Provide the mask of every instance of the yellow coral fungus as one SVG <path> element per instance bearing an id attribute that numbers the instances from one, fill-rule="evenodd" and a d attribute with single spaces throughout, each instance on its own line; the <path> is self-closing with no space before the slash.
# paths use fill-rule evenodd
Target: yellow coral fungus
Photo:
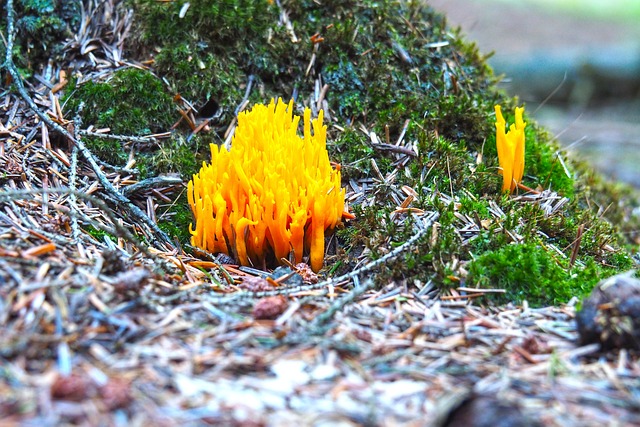
<path id="1" fill-rule="evenodd" d="M 317 119 L 311 121 L 311 111 L 307 108 L 304 113 L 303 138 L 296 133 L 300 117 L 293 115 L 293 101 L 286 104 L 279 99 L 277 103 L 272 100 L 268 106 L 260 104 L 254 106 L 251 111 L 240 114 L 230 150 L 211 144 L 211 164 L 204 163 L 200 171 L 188 184 L 188 200 L 195 218 L 195 227 L 190 226 L 191 244 L 214 253 L 221 252 L 235 256 L 241 264 L 261 267 L 285 257 L 292 253 L 296 263 L 301 262 L 304 254 L 309 254 L 312 269 L 317 272 L 323 265 L 325 230 L 333 229 L 343 216 L 352 217 L 344 211 L 345 190 L 340 188 L 341 176 L 339 169 L 331 168 L 326 147 L 326 126 L 322 125 L 323 111 L 319 112 Z"/>
<path id="2" fill-rule="evenodd" d="M 515 112 L 515 124 L 511 124 L 508 132 L 506 132 L 506 123 L 501 111 L 500 105 L 495 105 L 496 121 L 496 140 L 499 163 L 503 177 L 503 185 L 502 192 L 507 191 L 511 193 L 522 179 L 524 171 L 525 137 L 524 131 L 526 124 L 523 120 L 524 107 L 516 107 Z"/>

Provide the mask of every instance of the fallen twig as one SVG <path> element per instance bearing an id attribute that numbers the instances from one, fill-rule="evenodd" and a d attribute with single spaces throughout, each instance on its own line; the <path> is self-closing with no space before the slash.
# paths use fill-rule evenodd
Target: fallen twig
<path id="1" fill-rule="evenodd" d="M 144 180 L 128 186 L 122 190 L 123 195 L 128 197 L 133 194 L 160 186 L 167 185 L 175 185 L 180 184 L 184 181 L 179 177 L 169 176 L 160 176 L 145 179 Z"/>
<path id="2" fill-rule="evenodd" d="M 113 230 L 107 226 L 96 221 L 92 221 L 92 225 L 106 232 L 125 239 L 132 243 L 148 256 L 153 257 L 153 254 L 149 253 L 148 247 L 141 242 L 126 228 L 122 226 L 106 204 L 101 200 L 91 195 L 65 188 L 49 188 L 45 189 L 19 190 L 4 191 L 0 193 L 0 201 L 5 200 L 18 200 L 29 195 L 59 193 L 68 194 L 89 202 L 101 209 L 106 216 L 113 222 Z M 79 214 L 72 209 L 69 209 L 68 214 L 73 217 Z"/>
<path id="3" fill-rule="evenodd" d="M 347 305 L 352 303 L 360 296 L 373 287 L 374 282 L 371 278 L 367 278 L 362 285 L 357 276 L 353 277 L 354 287 L 351 291 L 336 301 L 326 310 L 315 318 L 311 324 L 308 332 L 317 335 L 323 335 L 330 327 L 327 323 L 334 317 L 337 312 L 341 310 Z"/>
<path id="4" fill-rule="evenodd" d="M 238 292 L 223 296 L 217 296 L 209 295 L 205 298 L 210 302 L 215 304 L 236 303 L 242 300 L 260 298 L 269 296 L 286 295 L 290 295 L 302 292 L 321 289 L 344 282 L 352 280 L 364 273 L 372 270 L 398 256 L 414 245 L 430 228 L 440 215 L 436 212 L 432 212 L 424 221 L 420 229 L 410 238 L 405 242 L 380 258 L 369 263 L 357 269 L 335 278 L 331 278 L 319 283 L 284 287 L 271 291 L 251 292 L 247 291 L 243 292 Z"/>
<path id="5" fill-rule="evenodd" d="M 13 0 L 7 0 L 7 47 L 4 66 L 9 72 L 20 95 L 38 117 L 51 128 L 63 135 L 77 146 L 83 156 L 91 166 L 101 184 L 109 196 L 126 210 L 134 220 L 146 225 L 152 232 L 152 241 L 173 247 L 173 242 L 145 213 L 114 187 L 104 174 L 93 155 L 80 138 L 70 134 L 67 130 L 55 122 L 37 106 L 23 85 L 21 77 L 17 70 L 13 61 L 14 27 L 14 15 Z"/>

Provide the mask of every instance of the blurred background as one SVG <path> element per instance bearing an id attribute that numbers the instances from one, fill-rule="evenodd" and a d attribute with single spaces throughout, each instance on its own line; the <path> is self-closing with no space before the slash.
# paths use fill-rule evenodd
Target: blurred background
<path id="1" fill-rule="evenodd" d="M 502 87 L 512 95 L 516 95 L 527 105 L 527 112 L 551 131 L 573 156 L 581 157 L 608 176 L 631 184 L 640 189 L 640 0 L 427 0 L 435 9 L 444 12 L 453 27 L 460 26 L 469 41 L 475 41 L 483 54 L 494 52 L 488 61 L 498 75 L 503 75 Z"/>

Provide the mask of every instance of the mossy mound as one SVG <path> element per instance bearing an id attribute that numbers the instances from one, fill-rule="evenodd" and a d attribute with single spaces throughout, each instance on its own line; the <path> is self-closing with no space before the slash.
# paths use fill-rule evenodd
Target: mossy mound
<path id="1" fill-rule="evenodd" d="M 134 41 L 130 54 L 141 60 L 152 60 L 154 73 L 168 82 L 168 87 L 157 86 L 157 100 L 168 109 L 148 108 L 141 126 L 116 104 L 95 109 L 84 119 L 111 127 L 124 116 L 132 125 L 121 130 L 125 133 L 145 132 L 144 124 L 155 123 L 161 128 L 168 128 L 169 97 L 178 93 L 198 107 L 213 98 L 221 108 L 210 133 L 197 134 L 186 146 L 175 136 L 171 162 L 186 165 L 182 173 L 198 164 L 209 142 L 221 143 L 250 82 L 254 82 L 248 94 L 249 103 L 266 102 L 272 97 L 295 98 L 299 104 L 328 109 L 331 158 L 342 164 L 344 182 L 365 180 L 372 189 L 366 201 L 351 205 L 358 218 L 338 234 L 338 246 L 331 271 L 352 266 L 365 246 L 375 257 L 414 234 L 412 216 L 398 221 L 396 200 L 388 196 L 403 186 L 411 187 L 418 196 L 412 207 L 441 213 L 438 226 L 402 259 L 387 266 L 378 276 L 412 285 L 431 279 L 444 287 L 458 285 L 468 274 L 466 286 L 506 287 L 506 299 L 518 302 L 525 298 L 536 304 L 565 302 L 572 296 L 584 296 L 600 278 L 631 266 L 633 261 L 621 247 L 625 242 L 592 202 L 606 200 L 603 189 L 594 194 L 594 184 L 587 184 L 583 170 L 562 157 L 547 133 L 530 120 L 526 130 L 527 149 L 524 184 L 569 199 L 559 210 L 545 211 L 538 202 L 501 194 L 492 112 L 494 104 L 501 103 L 509 121 L 516 102 L 495 89 L 496 79 L 475 46 L 464 42 L 458 32 L 447 27 L 445 19 L 420 1 L 367 0 L 289 1 L 274 2 L 241 0 L 174 2 L 131 0 L 135 10 Z M 396 142 L 404 131 L 404 140 L 412 142 L 417 155 L 404 164 L 371 143 L 370 131 Z M 124 79 L 113 78 L 105 91 L 141 94 Z M 94 87 L 74 95 L 79 101 L 94 102 L 101 92 Z M 156 173 L 163 167 L 158 158 L 148 163 L 149 172 Z M 182 223 L 173 222 L 176 229 L 187 229 L 190 217 L 181 214 Z M 622 203 L 612 211 L 620 219 L 629 206 Z M 474 223 L 476 227 L 469 236 L 460 231 Z M 317 96 L 326 83 L 325 104 Z"/>

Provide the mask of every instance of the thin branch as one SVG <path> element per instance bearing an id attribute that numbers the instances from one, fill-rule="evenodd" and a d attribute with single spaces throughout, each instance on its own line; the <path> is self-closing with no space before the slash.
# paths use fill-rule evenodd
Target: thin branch
<path id="1" fill-rule="evenodd" d="M 80 135 L 95 137 L 103 139 L 109 139 L 113 140 L 126 142 L 147 143 L 157 143 L 158 139 L 153 136 L 143 136 L 141 137 L 125 135 L 118 135 L 107 133 L 93 132 L 81 129 L 79 132 Z"/>
<path id="2" fill-rule="evenodd" d="M 13 64 L 12 54 L 14 42 L 14 13 L 13 0 L 7 0 L 7 30 L 6 53 L 4 67 L 9 68 L 9 64 Z"/>
<path id="3" fill-rule="evenodd" d="M 106 169 L 109 169 L 117 173 L 127 174 L 136 176 L 140 174 L 139 170 L 135 168 L 132 169 L 120 166 L 110 164 L 98 158 L 96 158 L 96 160 L 98 164 Z"/>
<path id="4" fill-rule="evenodd" d="M 157 177 L 148 178 L 134 184 L 130 185 L 126 187 L 122 190 L 123 194 L 128 197 L 130 195 L 160 186 L 173 185 L 182 184 L 183 182 L 180 177 L 164 176 L 159 176 Z"/>
<path id="5" fill-rule="evenodd" d="M 72 209 L 78 210 L 77 203 L 77 199 L 74 193 L 77 191 L 76 182 L 77 178 L 78 158 L 78 148 L 75 144 L 72 149 L 70 166 L 69 177 L 69 187 L 71 191 L 69 197 L 70 205 Z M 77 216 L 71 215 L 71 221 L 72 235 L 75 242 L 79 240 L 80 233 Z M 74 120 L 74 134 L 77 138 L 77 133 L 82 123 L 82 119 L 80 115 L 84 105 L 82 102 L 79 106 L 78 111 Z"/>
<path id="6" fill-rule="evenodd" d="M 389 144 L 381 143 L 372 143 L 371 146 L 375 149 L 397 153 L 406 155 L 411 157 L 415 157 L 417 156 L 416 152 L 411 149 L 406 147 Z"/>
<path id="7" fill-rule="evenodd" d="M 99 181 L 108 195 L 112 198 L 126 210 L 134 220 L 146 225 L 152 232 L 152 241 L 155 243 L 163 243 L 173 248 L 172 240 L 139 208 L 113 186 L 101 169 L 95 158 L 80 138 L 70 134 L 67 130 L 49 118 L 35 103 L 25 88 L 20 75 L 15 66 L 13 61 L 12 50 L 14 42 L 14 15 L 13 0 L 7 0 L 7 48 L 4 66 L 9 72 L 20 95 L 36 115 L 51 128 L 63 135 L 77 146 L 83 156 L 91 166 Z"/>
<path id="8" fill-rule="evenodd" d="M 91 221 L 92 225 L 106 232 L 129 241 L 137 247 L 149 257 L 153 257 L 147 246 L 138 239 L 125 227 L 120 224 L 110 208 L 101 200 L 94 196 L 67 188 L 50 188 L 43 189 L 0 191 L 0 201 L 8 201 L 24 199 L 25 196 L 30 196 L 40 194 L 45 194 L 58 193 L 67 194 L 91 203 L 101 210 L 113 224 L 113 229 L 97 221 Z M 71 216 L 77 216 L 78 212 L 74 211 L 73 209 L 69 209 L 68 214 Z"/>
<path id="9" fill-rule="evenodd" d="M 253 84 L 255 78 L 253 75 L 249 75 L 247 85 L 243 99 L 240 102 L 236 108 L 234 112 L 236 118 L 243 105 L 247 102 L 250 95 Z"/>
<path id="10" fill-rule="evenodd" d="M 358 276 L 353 276 L 354 288 L 336 301 L 326 310 L 315 318 L 311 323 L 308 331 L 316 335 L 323 335 L 330 327 L 327 323 L 334 317 L 337 312 L 342 310 L 346 306 L 352 303 L 367 291 L 373 287 L 374 283 L 373 279 L 369 278 L 366 279 L 363 284 L 360 284 Z"/>
<path id="11" fill-rule="evenodd" d="M 340 284 L 351 280 L 386 263 L 395 258 L 413 246 L 420 238 L 424 236 L 439 216 L 438 212 L 432 212 L 423 222 L 419 230 L 410 238 L 405 242 L 380 258 L 350 272 L 338 277 L 329 279 L 315 284 L 300 285 L 280 288 L 272 291 L 252 292 L 238 292 L 225 296 L 203 295 L 207 301 L 216 304 L 231 304 L 239 302 L 243 300 L 260 298 L 270 296 L 285 295 L 289 295 L 307 291 L 321 289 Z"/>

